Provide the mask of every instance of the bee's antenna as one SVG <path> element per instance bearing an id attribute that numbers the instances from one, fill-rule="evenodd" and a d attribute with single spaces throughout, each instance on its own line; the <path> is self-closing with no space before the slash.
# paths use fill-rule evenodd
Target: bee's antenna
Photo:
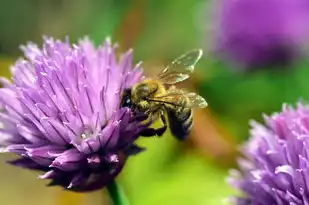
<path id="1" fill-rule="evenodd" d="M 157 100 L 147 98 L 148 101 L 157 102 L 167 104 L 173 105 L 174 106 L 178 106 L 176 104 L 169 102 Z"/>

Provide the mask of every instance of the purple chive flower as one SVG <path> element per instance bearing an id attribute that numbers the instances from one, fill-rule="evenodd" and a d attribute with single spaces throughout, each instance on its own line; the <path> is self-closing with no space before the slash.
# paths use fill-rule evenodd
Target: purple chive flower
<path id="1" fill-rule="evenodd" d="M 121 55 L 117 61 L 115 52 L 116 46 L 112 45 L 109 39 L 102 45 L 97 48 L 87 39 L 82 40 L 76 45 L 71 46 L 68 41 L 64 42 L 45 37 L 42 50 L 32 43 L 21 47 L 27 59 L 19 59 L 11 69 L 12 75 L 12 83 L 5 79 L 1 78 L 3 86 L 0 90 L 0 108 L 1 138 L 2 150 L 18 154 L 20 158 L 9 163 L 17 166 L 46 172 L 39 177 L 45 179 L 51 179 L 50 185 L 59 185 L 74 191 L 88 191 L 101 188 L 111 181 L 121 170 L 128 156 L 143 150 L 133 143 L 146 126 L 141 124 L 128 108 L 119 108 L 122 91 L 142 78 L 142 72 L 139 64 L 132 68 L 132 50 Z"/>
<path id="2" fill-rule="evenodd" d="M 305 205 L 309 204 L 309 107 L 299 104 L 296 109 L 286 106 L 283 107 L 283 111 L 269 117 L 265 116 L 265 125 L 258 124 L 257 122 L 252 122 L 251 137 L 248 142 L 243 148 L 243 153 L 245 157 L 239 161 L 240 171 L 231 170 L 231 175 L 229 181 L 232 185 L 243 192 L 242 196 L 233 199 L 234 204 L 243 205 L 283 205 L 287 204 L 292 205 Z"/>
<path id="3" fill-rule="evenodd" d="M 218 0 L 217 19 L 215 33 L 216 43 L 215 48 L 223 58 L 231 61 L 247 69 L 252 69 L 261 66 L 284 65 L 290 62 L 302 53 L 302 45 L 308 37 L 309 25 L 309 1 L 305 0 Z"/>

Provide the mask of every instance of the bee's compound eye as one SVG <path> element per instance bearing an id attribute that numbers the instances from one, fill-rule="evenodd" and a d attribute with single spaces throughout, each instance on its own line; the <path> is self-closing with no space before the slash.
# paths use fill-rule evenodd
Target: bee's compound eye
<path id="1" fill-rule="evenodd" d="M 149 88 L 146 84 L 141 84 L 138 89 L 139 89 L 140 92 L 149 92 L 150 89 Z"/>
<path id="2" fill-rule="evenodd" d="M 145 97 L 149 95 L 150 93 L 150 88 L 145 84 L 141 84 L 137 89 L 138 94 L 143 97 L 144 96 Z"/>

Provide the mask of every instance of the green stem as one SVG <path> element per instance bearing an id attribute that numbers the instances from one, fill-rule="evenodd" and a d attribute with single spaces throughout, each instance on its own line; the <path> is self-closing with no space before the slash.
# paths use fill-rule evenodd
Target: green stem
<path id="1" fill-rule="evenodd" d="M 112 181 L 107 187 L 108 192 L 114 204 L 115 205 L 128 205 L 130 204 L 125 194 L 119 185 L 114 181 Z"/>

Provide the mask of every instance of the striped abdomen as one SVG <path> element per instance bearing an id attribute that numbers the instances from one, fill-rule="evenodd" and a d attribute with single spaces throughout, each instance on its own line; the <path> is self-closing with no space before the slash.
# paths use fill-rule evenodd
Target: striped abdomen
<path id="1" fill-rule="evenodd" d="M 191 109 L 185 108 L 187 109 L 184 109 L 180 112 L 175 111 L 177 110 L 171 109 L 167 109 L 167 113 L 169 122 L 170 130 L 173 135 L 180 140 L 185 140 L 188 135 L 192 127 L 193 123 L 193 117 L 192 115 L 193 113 Z"/>

